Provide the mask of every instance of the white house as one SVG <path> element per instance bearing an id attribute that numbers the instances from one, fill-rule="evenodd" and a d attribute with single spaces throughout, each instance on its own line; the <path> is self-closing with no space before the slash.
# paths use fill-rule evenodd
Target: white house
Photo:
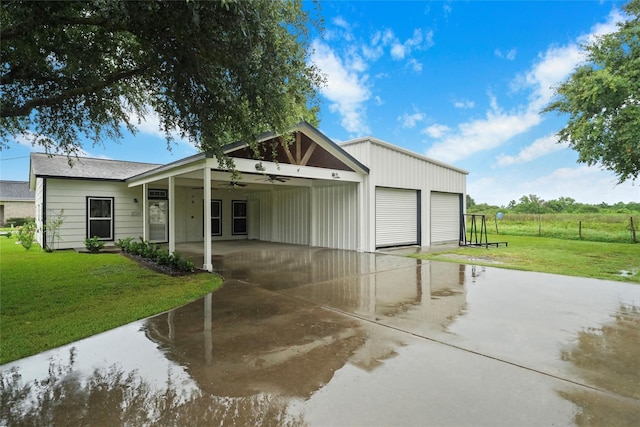
<path id="1" fill-rule="evenodd" d="M 292 130 L 293 142 L 287 145 L 276 135 L 268 134 L 259 139 L 263 160 L 257 160 L 247 144 L 237 143 L 225 147 L 225 153 L 233 159 L 239 175 L 235 177 L 213 156 L 203 153 L 164 165 L 83 158 L 71 158 L 35 153 L 31 156 L 30 185 L 36 194 L 36 219 L 39 226 L 38 242 L 45 242 L 47 216 L 56 215 L 64 209 L 64 221 L 60 231 L 59 248 L 84 247 L 84 238 L 96 236 L 110 243 L 128 237 L 168 243 L 170 252 L 175 250 L 175 243 L 203 242 L 204 268 L 211 270 L 211 244 L 218 240 L 249 239 L 371 252 L 381 247 L 408 245 L 427 246 L 442 243 L 460 241 L 460 222 L 464 209 L 467 171 L 433 160 L 373 138 L 361 138 L 338 145 L 305 121 Z"/>

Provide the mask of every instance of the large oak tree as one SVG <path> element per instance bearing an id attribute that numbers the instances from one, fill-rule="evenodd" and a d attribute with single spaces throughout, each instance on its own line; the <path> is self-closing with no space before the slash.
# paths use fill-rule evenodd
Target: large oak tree
<path id="1" fill-rule="evenodd" d="M 139 117 L 156 114 L 169 142 L 171 132 L 177 132 L 202 150 L 219 154 L 222 144 L 241 139 L 251 143 L 259 133 L 269 131 L 283 132 L 301 119 L 314 120 L 317 106 L 317 90 L 322 81 L 321 73 L 308 61 L 309 31 L 318 27 L 318 22 L 303 9 L 300 0 L 138 1 L 106 0 L 33 2 L 4 0 L 0 6 L 1 54 L 0 149 L 7 149 L 16 135 L 25 135 L 51 152 L 74 153 L 81 149 L 81 135 L 95 142 L 121 138 L 125 127 L 135 133 Z"/>
<path id="2" fill-rule="evenodd" d="M 556 89 L 556 98 L 544 111 L 553 111 L 569 115 L 568 124 L 558 133 L 560 141 L 567 143 L 579 153 L 579 162 L 591 165 L 599 163 L 616 174 L 620 182 L 637 179 L 640 172 L 640 0 L 633 0 L 623 7 L 630 19 L 618 24 L 617 32 L 598 37 L 590 44 L 585 46 L 587 57 L 586 61 L 575 69 L 571 76 Z"/>

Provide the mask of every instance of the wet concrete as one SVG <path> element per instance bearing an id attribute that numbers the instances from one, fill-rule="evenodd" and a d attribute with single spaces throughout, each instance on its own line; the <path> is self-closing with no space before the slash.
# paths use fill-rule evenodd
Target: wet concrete
<path id="1" fill-rule="evenodd" d="M 214 266 L 227 280 L 223 289 L 191 304 L 46 353 L 2 366 L 1 425 L 490 425 L 638 425 L 640 418 L 640 285 L 415 260 L 389 255 L 275 245 L 253 250 L 231 250 L 214 258 Z"/>

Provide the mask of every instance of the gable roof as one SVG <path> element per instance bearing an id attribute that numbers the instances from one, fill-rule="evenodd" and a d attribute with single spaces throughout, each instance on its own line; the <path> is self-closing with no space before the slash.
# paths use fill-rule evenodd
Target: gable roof
<path id="1" fill-rule="evenodd" d="M 434 159 L 395 145 L 370 136 L 366 136 L 343 142 L 339 145 L 342 147 L 347 147 L 362 144 L 374 144 L 407 155 L 425 162 L 430 163 L 458 172 L 468 175 L 469 171 Z"/>
<path id="2" fill-rule="evenodd" d="M 90 179 L 116 181 L 123 181 L 128 178 L 161 166 L 157 164 L 89 158 L 60 155 L 50 155 L 43 153 L 31 153 L 30 178 L 33 179 L 35 177 L 83 179 Z"/>
<path id="3" fill-rule="evenodd" d="M 257 137 L 260 144 L 260 154 L 264 160 L 271 161 L 275 154 L 275 160 L 279 163 L 284 163 L 298 165 L 359 172 L 367 174 L 370 170 L 357 159 L 319 131 L 309 123 L 302 121 L 295 126 L 291 131 L 296 136 L 296 141 L 288 145 L 281 142 L 280 135 L 269 132 Z M 246 142 L 237 142 L 223 147 L 223 152 L 231 157 L 241 158 L 256 159 L 254 152 Z"/>
<path id="4" fill-rule="evenodd" d="M 0 182 L 0 200 L 7 201 L 35 201 L 35 193 L 29 189 L 29 181 L 10 181 L 4 180 Z"/>

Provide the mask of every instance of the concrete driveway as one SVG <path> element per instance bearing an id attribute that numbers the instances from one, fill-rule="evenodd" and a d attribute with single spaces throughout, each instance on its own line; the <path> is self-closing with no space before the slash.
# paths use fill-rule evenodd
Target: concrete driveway
<path id="1" fill-rule="evenodd" d="M 224 288 L 189 305 L 0 368 L 3 377 L 1 425 L 317 425 L 324 426 L 417 425 L 421 426 L 638 425 L 640 418 L 640 285 L 423 261 L 387 255 L 273 244 L 252 246 L 236 244 L 214 258 L 214 267 L 227 279 Z"/>

